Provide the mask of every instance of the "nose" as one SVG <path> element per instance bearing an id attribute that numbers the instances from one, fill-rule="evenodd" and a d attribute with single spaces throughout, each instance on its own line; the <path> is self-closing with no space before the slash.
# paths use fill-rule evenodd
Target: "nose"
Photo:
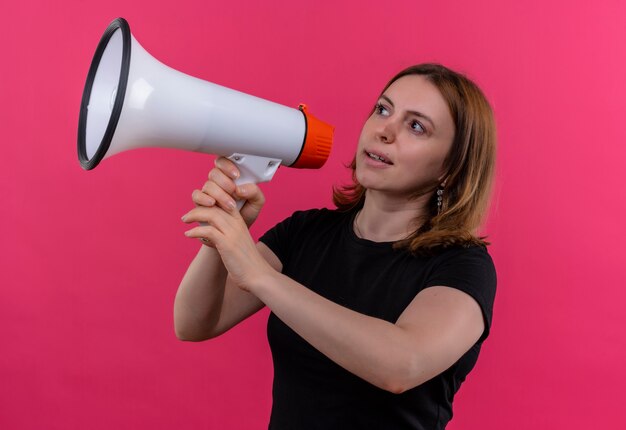
<path id="1" fill-rule="evenodd" d="M 389 120 L 382 122 L 376 132 L 376 138 L 383 143 L 392 143 L 395 139 L 396 132 L 395 131 L 393 122 Z"/>

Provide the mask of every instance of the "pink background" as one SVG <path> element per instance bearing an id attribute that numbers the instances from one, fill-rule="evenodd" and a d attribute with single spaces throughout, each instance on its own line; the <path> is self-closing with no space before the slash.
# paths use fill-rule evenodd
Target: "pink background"
<path id="1" fill-rule="evenodd" d="M 76 155 L 76 132 L 80 99 L 89 63 L 103 30 L 115 16 L 126 17 L 136 38 L 156 59 L 189 74 L 290 106 L 306 101 L 314 114 L 336 125 L 335 149 L 322 171 L 281 170 L 265 189 L 269 204 L 252 233 L 257 236 L 296 209 L 330 205 L 330 187 L 349 177 L 342 165 L 350 160 L 362 124 L 382 85 L 399 69 L 418 62 L 437 61 L 468 74 L 482 87 L 494 106 L 499 128 L 498 178 L 487 228 L 499 277 L 493 329 L 475 369 L 459 392 L 450 429 L 550 429 L 626 428 L 622 402 L 626 377 L 624 237 L 626 161 L 625 102 L 626 7 L 621 0 L 504 2 L 493 0 L 446 2 L 418 1 L 327 1 L 305 2 L 281 1 L 45 1 L 1 2 L 0 77 L 2 143 L 0 161 L 0 427 L 7 429 L 253 429 L 266 427 L 271 403 L 272 362 L 265 337 L 266 310 L 214 342 L 195 344 L 179 342 L 172 331 L 172 303 L 179 281 L 200 245 L 184 236 L 180 216 L 191 208 L 190 191 L 201 186 L 212 163 L 212 157 L 168 149 L 144 149 L 115 156 L 88 173 L 80 168 Z"/>

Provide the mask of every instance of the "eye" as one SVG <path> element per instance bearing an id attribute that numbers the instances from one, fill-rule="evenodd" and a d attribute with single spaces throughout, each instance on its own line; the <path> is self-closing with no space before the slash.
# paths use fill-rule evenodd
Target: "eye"
<path id="1" fill-rule="evenodd" d="M 379 114 L 377 115 L 387 116 L 389 115 L 389 111 L 388 110 L 383 104 L 379 103 L 375 104 L 374 113 Z"/>
<path id="2" fill-rule="evenodd" d="M 410 123 L 410 128 L 415 132 L 418 134 L 424 134 L 426 131 L 422 124 L 415 120 L 411 120 Z"/>

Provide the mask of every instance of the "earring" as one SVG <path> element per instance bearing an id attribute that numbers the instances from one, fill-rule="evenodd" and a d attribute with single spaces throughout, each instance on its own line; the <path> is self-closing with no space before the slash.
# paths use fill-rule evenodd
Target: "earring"
<path id="1" fill-rule="evenodd" d="M 443 197 L 444 187 L 445 187 L 445 183 L 443 183 L 438 186 L 436 194 L 437 194 L 437 216 L 441 213 Z"/>

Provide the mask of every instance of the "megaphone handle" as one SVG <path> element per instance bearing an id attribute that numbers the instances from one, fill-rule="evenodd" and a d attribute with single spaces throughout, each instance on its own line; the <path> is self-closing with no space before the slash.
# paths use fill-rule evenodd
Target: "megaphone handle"
<path id="1" fill-rule="evenodd" d="M 227 158 L 234 162 L 237 166 L 240 172 L 240 176 L 234 181 L 237 186 L 248 183 L 255 183 L 267 182 L 271 180 L 280 165 L 282 160 L 273 158 L 251 155 L 235 153 Z M 237 209 L 240 210 L 246 200 L 237 200 Z"/>

